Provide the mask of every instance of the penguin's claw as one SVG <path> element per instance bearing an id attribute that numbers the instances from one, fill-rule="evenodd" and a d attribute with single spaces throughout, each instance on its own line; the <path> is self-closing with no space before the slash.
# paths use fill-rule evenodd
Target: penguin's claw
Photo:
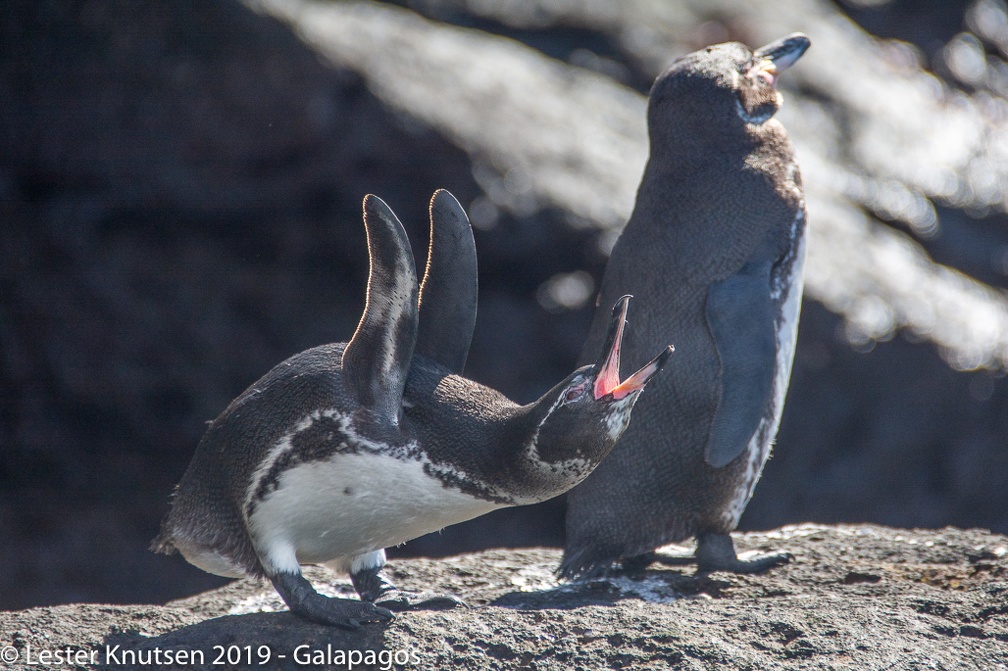
<path id="1" fill-rule="evenodd" d="M 364 569 L 351 575 L 351 581 L 363 601 L 373 603 L 391 611 L 400 612 L 408 610 L 442 610 L 458 607 L 469 607 L 466 603 L 454 596 L 425 592 L 412 592 L 400 590 L 382 575 L 382 566 Z"/>
<path id="2" fill-rule="evenodd" d="M 356 602 L 347 600 L 332 605 L 337 607 L 325 609 L 329 612 L 323 614 L 322 618 L 309 618 L 321 623 L 351 630 L 358 630 L 365 624 L 382 624 L 394 619 L 394 614 L 387 609 L 363 602 Z M 348 606 L 343 604 L 360 604 L 356 606 Z"/>
<path id="3" fill-rule="evenodd" d="M 383 623 L 393 619 L 394 615 L 391 611 L 366 601 L 325 597 L 314 590 L 309 581 L 300 574 L 282 573 L 270 576 L 271 581 L 293 614 L 309 621 L 355 631 L 365 623 Z"/>
<path id="4" fill-rule="evenodd" d="M 334 607 L 326 609 L 322 612 L 314 611 L 311 616 L 300 613 L 295 613 L 300 616 L 322 624 L 334 626 L 352 631 L 360 629 L 364 624 L 382 624 L 394 619 L 394 615 L 390 610 L 365 602 L 357 602 L 349 600 L 338 600 Z M 345 604 L 360 604 L 356 606 L 343 605 Z"/>

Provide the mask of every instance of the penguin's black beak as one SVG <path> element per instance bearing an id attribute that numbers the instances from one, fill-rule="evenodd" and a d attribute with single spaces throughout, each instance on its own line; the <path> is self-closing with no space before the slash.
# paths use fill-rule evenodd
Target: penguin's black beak
<path id="1" fill-rule="evenodd" d="M 770 84 L 774 84 L 779 73 L 791 66 L 802 56 L 812 43 L 807 36 L 801 33 L 794 33 L 764 46 L 754 52 L 753 59 L 756 64 L 753 68 L 752 73 L 764 77 Z"/>
<path id="2" fill-rule="evenodd" d="M 599 359 L 595 364 L 596 376 L 593 391 L 594 397 L 597 401 L 610 393 L 616 401 L 642 389 L 651 377 L 661 369 L 675 348 L 670 345 L 651 361 L 624 381 L 620 383 L 620 354 L 630 296 L 626 295 L 620 298 L 614 307 L 605 345 Z"/>

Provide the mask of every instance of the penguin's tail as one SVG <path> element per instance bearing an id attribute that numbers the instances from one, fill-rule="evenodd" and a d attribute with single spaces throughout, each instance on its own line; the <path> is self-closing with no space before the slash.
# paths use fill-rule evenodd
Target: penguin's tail
<path id="1" fill-rule="evenodd" d="M 586 547 L 571 552 L 565 551 L 561 563 L 556 572 L 558 577 L 565 580 L 590 580 L 603 577 L 609 573 L 617 555 L 610 558 L 603 557 Z"/>
<path id="2" fill-rule="evenodd" d="M 262 578 L 264 573 L 247 538 L 236 538 L 230 534 L 223 534 L 216 538 L 210 539 L 175 529 L 170 523 L 170 520 L 166 520 L 159 535 L 152 541 L 150 548 L 153 552 L 168 555 L 179 553 L 191 564 L 211 574 L 231 578 Z"/>
<path id="3" fill-rule="evenodd" d="M 178 549 L 175 545 L 172 535 L 164 523 L 158 536 L 154 538 L 148 549 L 156 553 L 170 555 L 177 553 Z"/>

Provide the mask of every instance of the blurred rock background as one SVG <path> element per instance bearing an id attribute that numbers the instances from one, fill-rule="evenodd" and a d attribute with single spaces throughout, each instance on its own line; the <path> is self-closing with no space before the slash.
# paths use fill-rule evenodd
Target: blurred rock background
<path id="1" fill-rule="evenodd" d="M 436 187 L 449 188 L 472 214 L 480 259 L 480 312 L 467 374 L 524 402 L 534 398 L 574 367 L 607 253 L 630 209 L 646 153 L 643 94 L 670 59 L 709 43 L 735 39 L 757 46 L 796 29 L 810 34 L 814 47 L 781 81 L 786 101 L 780 115 L 795 140 L 808 192 L 812 242 L 796 365 L 777 448 L 741 526 L 755 530 L 798 521 L 867 521 L 900 526 L 977 526 L 1008 533 L 1008 111 L 1008 13 L 1004 1 L 816 0 L 668 0 L 415 0 L 400 3 L 259 1 L 6 0 L 0 14 L 0 609 L 72 601 L 159 602 L 223 582 L 146 548 L 207 421 L 272 365 L 297 351 L 350 336 L 362 307 L 368 265 L 359 205 L 365 193 L 377 193 L 398 211 L 421 263 L 426 250 L 426 203 Z M 437 555 L 497 545 L 561 544 L 562 500 L 535 507 L 497 513 L 406 545 L 396 553 Z"/>

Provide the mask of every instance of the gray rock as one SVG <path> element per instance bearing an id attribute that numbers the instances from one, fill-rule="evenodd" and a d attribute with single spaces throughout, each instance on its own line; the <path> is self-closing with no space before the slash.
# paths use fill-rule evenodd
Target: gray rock
<path id="1" fill-rule="evenodd" d="M 291 617 L 267 584 L 244 581 L 163 606 L 71 605 L 0 613 L 0 646 L 12 646 L 20 659 L 11 669 L 30 669 L 25 655 L 70 648 L 84 651 L 112 668 L 151 668 L 146 660 L 202 650 L 204 661 L 184 668 L 212 668 L 217 655 L 251 655 L 251 668 L 269 654 L 269 668 L 295 668 L 308 658 L 320 668 L 340 668 L 340 652 L 357 651 L 364 662 L 354 668 L 392 668 L 384 663 L 399 653 L 398 668 L 568 669 L 572 668 L 775 669 L 1008 669 L 1008 538 L 979 530 L 914 531 L 872 526 L 822 526 L 809 524 L 738 536 L 739 548 L 748 551 L 785 547 L 795 554 L 796 562 L 764 575 L 692 574 L 692 570 L 658 570 L 586 583 L 557 585 L 552 573 L 561 553 L 555 550 L 498 550 L 437 560 L 400 560 L 391 565 L 396 582 L 409 589 L 429 588 L 457 593 L 473 606 L 466 610 L 404 612 L 386 627 L 371 626 L 354 633 L 318 626 Z M 318 570 L 310 575 L 332 593 L 349 592 L 349 584 Z"/>

